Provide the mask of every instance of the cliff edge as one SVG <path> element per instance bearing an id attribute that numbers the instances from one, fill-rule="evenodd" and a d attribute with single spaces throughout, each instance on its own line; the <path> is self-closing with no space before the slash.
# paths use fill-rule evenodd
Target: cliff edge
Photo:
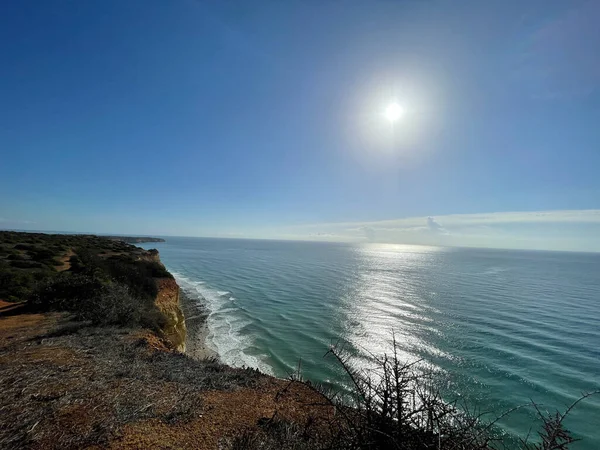
<path id="1" fill-rule="evenodd" d="M 154 279 L 157 285 L 157 292 L 155 304 L 159 310 L 164 316 L 164 322 L 161 327 L 162 335 L 172 346 L 176 350 L 183 353 L 186 351 L 186 324 L 185 319 L 180 302 L 180 288 L 173 278 L 166 277 Z M 138 260 L 158 264 L 166 271 L 166 269 L 160 258 L 158 250 L 151 249 L 137 255 Z"/>
<path id="2" fill-rule="evenodd" d="M 184 353 L 186 350 L 186 328 L 185 319 L 180 304 L 180 289 L 175 280 L 169 278 L 157 279 L 158 291 L 156 301 L 156 305 L 165 317 L 166 324 L 161 327 L 165 337 L 175 350 Z"/>
<path id="3" fill-rule="evenodd" d="M 232 448 L 235 438 L 251 430 L 257 430 L 276 419 L 306 425 L 306 430 L 313 430 L 316 417 L 329 417 L 334 411 L 329 405 L 321 406 L 322 398 L 305 385 L 272 378 L 251 369 L 238 369 L 221 364 L 214 359 L 196 360 L 184 355 L 186 328 L 180 305 L 180 289 L 172 276 L 162 265 L 157 251 L 147 251 L 131 245 L 94 236 L 79 236 L 0 232 L 0 408 L 0 448 L 5 449 L 130 449 L 163 448 L 199 449 Z"/>

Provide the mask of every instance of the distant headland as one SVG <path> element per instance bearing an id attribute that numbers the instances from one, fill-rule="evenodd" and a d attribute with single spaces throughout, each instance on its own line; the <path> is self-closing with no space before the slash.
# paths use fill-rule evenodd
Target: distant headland
<path id="1" fill-rule="evenodd" d="M 147 237 L 143 237 L 121 236 L 101 236 L 103 237 L 112 240 L 120 241 L 133 244 L 137 243 L 154 242 L 166 242 L 163 238 Z"/>

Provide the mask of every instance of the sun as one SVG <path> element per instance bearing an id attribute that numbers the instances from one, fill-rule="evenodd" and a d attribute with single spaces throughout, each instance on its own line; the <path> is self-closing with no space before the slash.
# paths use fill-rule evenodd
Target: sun
<path id="1" fill-rule="evenodd" d="M 394 102 L 390 104 L 389 104 L 386 109 L 384 113 L 385 118 L 390 122 L 393 123 L 399 120 L 402 116 L 404 112 L 404 110 L 398 103 Z"/>

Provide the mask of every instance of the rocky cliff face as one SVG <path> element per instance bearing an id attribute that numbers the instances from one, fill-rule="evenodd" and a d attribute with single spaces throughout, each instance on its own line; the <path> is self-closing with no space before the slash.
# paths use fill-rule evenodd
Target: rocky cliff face
<path id="1" fill-rule="evenodd" d="M 162 266 L 162 263 L 160 259 L 158 250 L 154 249 L 149 249 L 151 250 L 142 250 L 142 252 L 138 255 L 137 259 L 143 261 L 155 262 L 161 264 Z"/>
<path id="2" fill-rule="evenodd" d="M 158 293 L 155 304 L 164 315 L 166 319 L 166 324 L 163 329 L 164 336 L 178 352 L 185 352 L 185 346 L 186 330 L 185 319 L 179 303 L 179 287 L 174 279 L 170 278 L 162 278 L 157 280 L 158 289 Z"/>
<path id="3" fill-rule="evenodd" d="M 184 315 L 180 306 L 180 289 L 176 282 L 173 278 L 156 278 L 158 292 L 155 303 L 158 308 L 163 314 L 166 320 L 166 324 L 162 329 L 164 336 L 174 349 L 180 352 L 185 352 L 186 327 Z M 137 260 L 157 263 L 164 267 L 160 259 L 159 252 L 155 249 L 145 250 L 141 250 L 136 256 Z"/>

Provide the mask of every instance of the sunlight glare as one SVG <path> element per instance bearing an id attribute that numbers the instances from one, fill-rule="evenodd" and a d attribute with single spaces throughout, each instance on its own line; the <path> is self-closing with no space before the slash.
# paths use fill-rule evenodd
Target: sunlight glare
<path id="1" fill-rule="evenodd" d="M 384 114 L 386 119 L 390 122 L 394 123 L 395 122 L 400 119 L 404 112 L 404 110 L 398 103 L 394 102 L 393 101 L 386 109 Z"/>

